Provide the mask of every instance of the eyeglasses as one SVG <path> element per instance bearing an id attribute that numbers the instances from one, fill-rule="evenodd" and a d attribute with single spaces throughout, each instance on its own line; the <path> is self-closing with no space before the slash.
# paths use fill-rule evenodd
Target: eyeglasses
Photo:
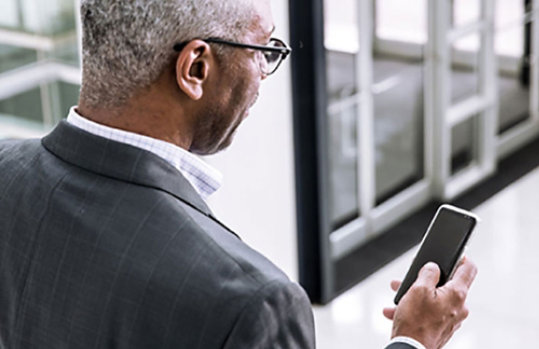
<path id="1" fill-rule="evenodd" d="M 256 45 L 246 44 L 215 38 L 201 39 L 201 40 L 210 43 L 222 44 L 240 48 L 251 49 L 259 51 L 262 53 L 263 59 L 259 61 L 261 72 L 266 76 L 274 73 L 286 57 L 290 54 L 292 50 L 286 43 L 279 39 L 272 37 L 267 45 Z M 184 42 L 174 45 L 174 50 L 180 53 L 188 42 Z"/>

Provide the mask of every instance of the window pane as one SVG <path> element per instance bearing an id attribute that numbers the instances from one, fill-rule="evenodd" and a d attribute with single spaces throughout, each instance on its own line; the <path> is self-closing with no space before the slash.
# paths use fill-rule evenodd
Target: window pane
<path id="1" fill-rule="evenodd" d="M 75 30 L 75 26 L 74 9 L 75 1 L 71 0 L 20 0 L 20 5 L 22 13 L 22 31 L 49 36 L 55 36 L 55 35 Z"/>
<path id="2" fill-rule="evenodd" d="M 531 50 L 531 22 L 523 24 L 524 12 L 524 1 L 517 2 L 504 0 L 498 0 L 496 10 L 496 25 L 498 29 L 495 38 L 495 50 L 498 61 L 498 76 L 499 114 L 498 132 L 502 133 L 530 117 L 530 76 L 531 68 L 530 64 Z"/>
<path id="3" fill-rule="evenodd" d="M 334 230 L 359 217 L 358 186 L 358 156 L 357 151 L 358 145 L 357 124 L 359 109 L 357 102 L 358 87 L 357 82 L 357 56 L 359 52 L 359 41 L 358 4 L 357 0 L 342 0 L 337 7 L 328 0 L 324 0 L 324 25 L 326 56 L 326 73 L 328 104 L 327 120 L 328 128 L 327 134 L 329 147 L 329 182 L 330 200 L 329 204 L 332 229 Z"/>
<path id="4" fill-rule="evenodd" d="M 406 1 L 398 0 L 378 0 L 376 3 L 376 30 L 377 38 L 417 43 L 426 43 L 427 39 L 427 0 Z"/>
<path id="5" fill-rule="evenodd" d="M 39 124 L 44 124 L 44 111 L 42 102 L 43 98 L 48 98 L 46 105 L 51 105 L 51 110 L 46 112 L 51 116 L 50 124 L 53 124 L 66 117 L 70 107 L 76 105 L 78 100 L 79 86 L 59 81 L 48 83 L 12 97 L 4 100 L 0 100 L 0 114 L 5 117 L 9 117 L 10 121 L 16 118 L 20 119 L 24 122 L 28 121 Z"/>
<path id="6" fill-rule="evenodd" d="M 378 0 L 376 4 L 376 38 L 374 47 L 373 84 L 374 119 L 376 204 L 380 204 L 424 177 L 424 45 L 427 40 L 427 0 L 409 2 L 396 0 Z"/>
<path id="7" fill-rule="evenodd" d="M 0 13 L 0 27 L 15 28 L 20 27 L 19 8 L 19 2 L 16 0 L 2 0 L 2 7 Z"/>
<path id="8" fill-rule="evenodd" d="M 502 55 L 508 55 L 516 57 L 522 56 L 524 52 L 524 29 L 521 22 L 524 15 L 524 0 L 515 1 L 513 0 L 497 0 L 496 3 L 495 22 L 496 30 L 495 45 L 496 53 Z"/>
<path id="9" fill-rule="evenodd" d="M 377 205 L 424 177 L 424 135 L 424 96 L 424 71 L 422 59 L 408 60 L 377 56 L 374 62 L 375 83 L 373 87 L 374 109 L 376 180 L 376 199 Z"/>
<path id="10" fill-rule="evenodd" d="M 79 86 L 60 81 L 56 83 L 59 93 L 58 108 L 57 108 L 59 112 L 53 115 L 53 121 L 56 122 L 66 117 L 71 107 L 77 105 L 78 101 L 79 93 Z"/>
<path id="11" fill-rule="evenodd" d="M 0 101 L 0 126 L 13 126 L 24 134 L 25 129 L 46 130 L 67 115 L 69 107 L 77 103 L 79 86 L 72 83 L 79 81 L 80 74 L 78 69 L 79 63 L 77 36 L 75 25 L 75 0 L 2 0 L 2 13 L 0 17 L 0 28 L 4 29 L 3 37 L 10 45 L 0 44 L 0 72 L 1 86 L 7 87 L 0 94 L 4 99 Z M 14 84 L 20 89 L 11 92 L 8 87 Z M 24 79 L 24 84 L 17 84 L 17 79 Z M 11 93 L 18 93 L 14 97 Z"/>
<path id="12" fill-rule="evenodd" d="M 478 124 L 477 115 L 474 116 L 459 124 L 453 127 L 451 131 L 452 143 L 451 141 L 452 147 L 451 176 L 471 165 L 477 158 L 477 144 Z"/>
<path id="13" fill-rule="evenodd" d="M 480 92 L 479 75 L 479 67 L 480 35 L 476 33 L 465 37 L 455 42 L 452 47 L 451 54 L 451 58 L 452 62 L 451 67 L 452 71 L 451 80 L 451 100 L 453 104 L 457 103 L 479 93 Z"/>
<path id="14" fill-rule="evenodd" d="M 24 120 L 38 123 L 42 123 L 43 121 L 42 115 L 43 113 L 41 101 L 41 95 L 40 88 L 36 88 L 17 95 L 5 100 L 0 100 L 0 113 L 4 116 L 16 117 Z"/>
<path id="15" fill-rule="evenodd" d="M 336 229 L 355 219 L 359 216 L 358 190 L 358 137 L 357 133 L 358 107 L 353 101 L 343 101 L 330 105 L 328 116 L 329 128 L 329 154 L 330 176 L 330 215 L 333 229 Z"/>
<path id="16" fill-rule="evenodd" d="M 328 50 L 332 50 L 355 53 L 359 51 L 359 34 L 358 11 L 357 0 L 340 0 L 337 7 L 335 3 L 328 0 L 324 0 L 324 26 L 325 46 Z"/>
<path id="17" fill-rule="evenodd" d="M 453 26 L 456 27 L 464 26 L 468 24 L 477 22 L 480 18 L 480 13 L 481 7 L 480 0 L 452 0 L 453 8 Z"/>
<path id="18" fill-rule="evenodd" d="M 54 50 L 49 52 L 45 52 L 44 59 L 57 62 L 63 63 L 71 66 L 78 67 L 80 64 L 77 44 L 75 35 L 72 39 L 61 45 L 56 46 Z"/>
<path id="19" fill-rule="evenodd" d="M 22 66 L 37 62 L 37 51 L 14 46 L 0 44 L 0 73 L 2 73 L 14 69 L 18 68 Z"/>
<path id="20" fill-rule="evenodd" d="M 357 93 L 358 89 L 356 81 L 356 55 L 349 53 L 326 50 L 327 76 L 327 91 L 329 104 L 343 99 Z"/>
<path id="21" fill-rule="evenodd" d="M 358 67 L 356 66 L 357 56 L 359 52 L 359 29 L 357 19 L 357 4 L 356 0 L 347 0 L 340 6 L 333 6 L 326 0 L 325 2 L 324 21 L 325 19 L 324 28 L 325 34 L 327 91 L 329 98 L 329 105 L 333 102 L 356 93 L 358 89 L 357 80 Z"/>

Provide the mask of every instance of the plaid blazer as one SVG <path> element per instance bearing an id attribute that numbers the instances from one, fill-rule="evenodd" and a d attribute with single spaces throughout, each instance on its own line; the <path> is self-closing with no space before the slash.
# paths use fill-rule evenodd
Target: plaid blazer
<path id="1" fill-rule="evenodd" d="M 181 174 L 164 160 L 146 151 L 87 133 L 62 121 L 50 134 L 41 140 L 9 140 L 0 142 L 0 348 L 176 348 L 314 348 L 314 327 L 310 304 L 302 288 L 288 279 L 277 267 L 245 244 L 214 217 L 204 202 Z"/>

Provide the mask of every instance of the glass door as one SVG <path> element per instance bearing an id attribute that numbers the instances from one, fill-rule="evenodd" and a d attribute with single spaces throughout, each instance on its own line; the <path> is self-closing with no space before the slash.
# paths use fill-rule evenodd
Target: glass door
<path id="1" fill-rule="evenodd" d="M 394 0 L 375 0 L 374 43 L 372 49 L 373 64 L 371 68 L 373 75 L 372 84 L 370 88 L 373 98 L 373 115 L 374 159 L 373 168 L 375 180 L 374 205 L 371 215 L 373 220 L 370 235 L 376 236 L 427 202 L 430 196 L 430 158 L 432 140 L 428 131 L 432 116 L 428 112 L 428 95 L 431 82 L 427 78 L 428 57 L 424 53 L 428 41 L 427 20 L 427 0 L 408 2 Z"/>
<path id="2" fill-rule="evenodd" d="M 325 206 L 329 213 L 327 231 L 329 242 L 326 252 L 331 259 L 326 269 L 324 288 L 331 295 L 342 283 L 336 269 L 339 262 L 401 219 L 426 203 L 430 198 L 430 152 L 432 140 L 427 131 L 431 116 L 427 114 L 425 90 L 431 82 L 427 79 L 425 49 L 427 42 L 427 1 L 421 1 L 411 4 L 393 0 L 367 1 L 347 0 L 336 5 L 326 0 L 324 4 L 324 55 L 326 67 L 326 86 L 327 106 L 323 118 L 323 134 L 328 152 L 322 155 L 326 160 L 327 181 L 322 180 L 322 186 L 327 192 L 328 202 Z"/>
<path id="3" fill-rule="evenodd" d="M 384 253 L 377 243 L 386 241 L 381 235 L 418 210 L 440 201 L 452 201 L 494 173 L 499 159 L 520 148 L 539 134 L 539 4 L 531 0 L 418 0 L 410 2 L 399 0 L 342 0 L 337 3 L 326 0 L 295 0 L 291 2 L 294 85 L 298 224 L 300 253 L 300 280 L 314 299 L 323 303 L 353 283 L 363 264 L 368 266 Z M 305 13 L 313 13 L 311 20 L 305 21 Z"/>
<path id="4" fill-rule="evenodd" d="M 431 181 L 430 168 L 432 141 L 427 130 L 431 117 L 427 112 L 425 91 L 431 82 L 427 77 L 425 49 L 427 42 L 427 0 L 408 4 L 395 0 L 366 1 L 348 0 L 340 2 L 338 6 L 325 0 L 323 15 L 326 108 L 321 122 L 322 148 L 328 148 L 321 155 L 323 162 L 322 177 L 326 176 L 321 185 L 328 200 L 320 205 L 326 208 L 327 226 L 322 227 L 329 241 L 327 245 L 321 243 L 322 253 L 330 256 L 322 268 L 324 275 L 323 291 L 333 295 L 337 283 L 335 264 L 398 221 L 426 203 L 430 198 Z"/>
<path id="5" fill-rule="evenodd" d="M 434 105 L 433 134 L 435 138 L 433 165 L 434 193 L 440 200 L 451 200 L 492 173 L 495 169 L 496 149 L 497 111 L 494 48 L 493 42 L 494 2 L 487 0 L 445 0 L 430 2 L 429 29 L 430 35 L 429 52 L 432 62 L 430 75 L 435 86 L 433 98 Z"/>

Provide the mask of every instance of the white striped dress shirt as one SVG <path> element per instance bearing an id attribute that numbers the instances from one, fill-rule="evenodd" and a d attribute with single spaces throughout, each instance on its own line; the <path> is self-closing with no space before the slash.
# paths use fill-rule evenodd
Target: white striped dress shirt
<path id="1" fill-rule="evenodd" d="M 76 107 L 72 107 L 67 118 L 67 122 L 89 133 L 146 150 L 164 159 L 179 171 L 189 182 L 193 187 L 201 196 L 205 200 L 221 186 L 222 178 L 222 174 L 218 171 L 193 154 L 171 143 L 157 139 L 126 131 L 113 128 L 88 120 L 77 113 Z"/>

